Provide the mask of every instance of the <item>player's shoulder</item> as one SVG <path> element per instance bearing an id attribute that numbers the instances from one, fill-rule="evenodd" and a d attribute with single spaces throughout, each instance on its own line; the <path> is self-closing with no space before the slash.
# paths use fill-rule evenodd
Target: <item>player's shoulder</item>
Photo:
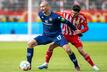
<path id="1" fill-rule="evenodd" d="M 84 17 L 86 17 L 84 13 L 80 12 L 79 15 L 79 16 Z"/>
<path id="2" fill-rule="evenodd" d="M 72 16 L 71 13 L 72 15 L 72 11 L 68 10 L 64 10 L 62 14 L 63 14 L 64 17 L 68 16 Z"/>
<path id="3" fill-rule="evenodd" d="M 62 16 L 63 12 L 57 11 L 55 13 L 61 16 Z"/>
<path id="4" fill-rule="evenodd" d="M 41 12 L 40 10 L 38 13 L 39 16 L 42 16 L 43 14 L 42 10 Z"/>
<path id="5" fill-rule="evenodd" d="M 61 17 L 61 15 L 57 12 L 52 12 L 52 15 L 56 18 Z"/>
<path id="6" fill-rule="evenodd" d="M 67 14 L 71 14 L 73 12 L 70 10 L 64 10 L 63 13 Z"/>
<path id="7" fill-rule="evenodd" d="M 71 12 L 72 14 L 71 10 L 65 10 L 61 12 L 54 12 L 57 14 L 63 17 L 67 16 L 71 16 Z"/>
<path id="8" fill-rule="evenodd" d="M 85 14 L 81 13 L 79 13 L 79 16 L 80 18 L 85 20 L 86 18 Z"/>

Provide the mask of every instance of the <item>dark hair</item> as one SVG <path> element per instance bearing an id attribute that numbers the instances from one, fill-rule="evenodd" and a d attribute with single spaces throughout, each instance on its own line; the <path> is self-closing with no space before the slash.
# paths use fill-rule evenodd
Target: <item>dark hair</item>
<path id="1" fill-rule="evenodd" d="M 73 5 L 72 10 L 75 11 L 79 12 L 81 9 L 82 8 L 78 5 Z"/>

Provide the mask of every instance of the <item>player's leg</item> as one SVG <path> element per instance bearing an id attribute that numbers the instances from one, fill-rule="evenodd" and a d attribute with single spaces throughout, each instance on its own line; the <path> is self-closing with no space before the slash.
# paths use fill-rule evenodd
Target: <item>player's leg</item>
<path id="1" fill-rule="evenodd" d="M 33 39 L 28 42 L 27 53 L 27 60 L 31 65 L 33 55 L 34 49 L 33 47 L 37 45 L 37 41 Z"/>
<path id="2" fill-rule="evenodd" d="M 68 54 L 70 59 L 73 63 L 75 67 L 76 70 L 79 71 L 80 71 L 80 66 L 79 68 L 78 62 L 75 55 L 70 48 L 70 46 L 68 44 L 67 40 L 65 40 L 65 38 L 61 35 L 60 34 L 57 38 L 56 43 L 58 45 L 64 48 L 64 49 L 67 53 Z M 58 43 L 57 41 L 58 39 Z"/>
<path id="3" fill-rule="evenodd" d="M 84 58 L 92 67 L 95 71 L 99 71 L 99 69 L 94 63 L 91 58 L 89 54 L 85 52 L 85 50 L 81 47 L 79 47 L 77 48 L 79 52 Z"/>
<path id="4" fill-rule="evenodd" d="M 73 36 L 68 35 L 64 35 L 64 36 L 67 41 L 72 43 L 73 41 Z M 80 69 L 79 65 L 78 64 L 77 69 Z M 67 53 L 69 54 L 69 49 Z M 65 50 L 67 49 L 66 47 Z M 73 51 L 72 53 L 74 54 Z M 69 48 L 69 47 L 68 46 L 68 48 Z M 70 49 L 70 51 L 71 51 L 71 50 Z"/>
<path id="5" fill-rule="evenodd" d="M 62 35 L 60 35 L 55 38 L 57 39 L 54 39 L 54 42 L 52 45 L 50 45 L 49 49 L 53 49 L 50 51 L 53 51 L 54 47 L 57 47 L 53 45 L 55 44 L 54 43 L 57 45 L 58 45 L 64 48 L 65 50 L 68 54 L 71 60 L 74 64 L 75 67 L 77 71 L 80 71 L 80 67 L 79 66 L 76 58 L 74 53 L 70 51 L 72 50 L 70 48 L 68 44 L 68 43 Z M 42 69 L 46 68 L 47 64 L 45 64 L 47 63 L 43 64 L 37 68 Z"/>
<path id="6" fill-rule="evenodd" d="M 45 61 L 46 62 L 41 65 L 37 67 L 39 68 L 37 69 L 47 69 L 48 68 L 48 64 L 53 53 L 53 49 L 57 47 L 57 45 L 52 42 L 49 46 L 49 47 L 46 52 Z"/>
<path id="7" fill-rule="evenodd" d="M 64 50 L 66 51 L 69 56 L 70 60 L 73 62 L 74 66 L 77 71 L 80 71 L 80 68 L 77 60 L 75 55 L 71 50 L 69 45 L 67 44 L 63 46 Z"/>
<path id="8" fill-rule="evenodd" d="M 86 54 L 86 52 L 83 48 L 82 42 L 80 40 L 78 36 L 76 36 L 71 40 L 74 40 L 69 42 L 71 43 L 76 47 L 79 52 L 84 58 L 93 68 L 93 69 L 98 70 L 99 70 L 97 66 L 95 65 L 90 56 L 90 54 L 89 56 L 87 52 Z"/>
<path id="9" fill-rule="evenodd" d="M 28 42 L 27 55 L 27 60 L 31 65 L 32 61 L 33 54 L 34 48 L 32 47 L 39 45 L 47 44 L 51 42 L 51 39 L 47 38 L 49 37 L 43 36 L 39 36 L 35 38 Z"/>
<path id="10" fill-rule="evenodd" d="M 37 41 L 33 39 L 28 42 L 27 53 L 27 61 L 31 64 L 32 63 L 32 59 L 34 51 L 34 48 L 33 47 L 37 45 Z M 30 64 L 29 71 L 31 69 L 31 65 Z"/>
<path id="11" fill-rule="evenodd" d="M 49 46 L 48 50 L 47 48 L 45 59 L 47 60 L 44 61 L 48 64 L 53 53 L 54 48 L 58 47 L 58 45 L 57 45 L 52 42 Z"/>

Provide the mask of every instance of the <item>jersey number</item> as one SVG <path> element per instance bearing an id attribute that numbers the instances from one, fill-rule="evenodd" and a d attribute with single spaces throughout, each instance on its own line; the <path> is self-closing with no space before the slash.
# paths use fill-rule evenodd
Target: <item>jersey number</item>
<path id="1" fill-rule="evenodd" d="M 59 40 L 61 40 L 61 35 L 60 35 L 56 38 Z"/>

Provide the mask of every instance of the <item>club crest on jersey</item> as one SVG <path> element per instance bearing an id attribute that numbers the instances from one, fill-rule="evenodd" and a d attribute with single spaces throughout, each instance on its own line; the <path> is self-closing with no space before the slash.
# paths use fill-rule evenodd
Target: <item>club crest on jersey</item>
<path id="1" fill-rule="evenodd" d="M 80 20 L 79 18 L 76 22 L 76 19 L 75 18 L 73 22 L 73 23 L 78 25 Z"/>
<path id="2" fill-rule="evenodd" d="M 78 19 L 75 23 L 78 25 L 79 24 L 79 20 Z"/>
<path id="3" fill-rule="evenodd" d="M 46 21 L 45 19 L 45 23 L 48 23 L 47 19 Z"/>
<path id="4" fill-rule="evenodd" d="M 52 18 L 49 18 L 50 23 L 52 20 Z"/>
<path id="5" fill-rule="evenodd" d="M 42 16 L 41 18 L 43 19 L 45 17 Z"/>

